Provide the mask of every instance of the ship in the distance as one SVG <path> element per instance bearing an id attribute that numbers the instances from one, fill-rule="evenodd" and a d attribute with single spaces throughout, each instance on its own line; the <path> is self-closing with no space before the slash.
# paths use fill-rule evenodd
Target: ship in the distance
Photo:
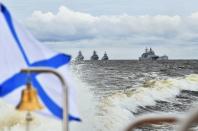
<path id="1" fill-rule="evenodd" d="M 93 54 L 91 57 L 91 60 L 98 60 L 99 58 L 95 50 L 94 49 Z"/>
<path id="2" fill-rule="evenodd" d="M 141 56 L 140 58 L 139 56 L 139 59 L 140 61 L 145 60 L 168 60 L 168 56 L 167 55 L 161 56 L 156 55 L 155 53 L 151 48 L 149 49 L 146 48 L 145 51 Z"/>
<path id="3" fill-rule="evenodd" d="M 105 51 L 104 55 L 101 60 L 109 60 L 109 58 L 106 52 Z"/>
<path id="4" fill-rule="evenodd" d="M 75 59 L 77 61 L 83 61 L 84 59 L 84 55 L 83 57 L 81 50 L 80 52 L 79 50 L 78 55 Z"/>

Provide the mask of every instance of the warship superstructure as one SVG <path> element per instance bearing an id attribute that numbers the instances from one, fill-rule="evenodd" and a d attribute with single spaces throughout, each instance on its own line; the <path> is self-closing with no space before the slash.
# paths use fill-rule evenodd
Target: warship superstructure
<path id="1" fill-rule="evenodd" d="M 146 47 L 145 51 L 141 56 L 140 58 L 139 56 L 139 60 L 168 60 L 168 56 L 167 55 L 161 56 L 156 55 L 154 51 L 153 52 L 152 48 L 148 49 Z"/>
<path id="2" fill-rule="evenodd" d="M 99 58 L 95 50 L 94 49 L 93 54 L 91 57 L 91 60 L 98 60 Z"/>
<path id="3" fill-rule="evenodd" d="M 83 57 L 81 50 L 80 52 L 79 50 L 78 55 L 75 59 L 77 61 L 83 61 L 84 59 L 84 55 Z"/>
<path id="4" fill-rule="evenodd" d="M 109 60 L 109 58 L 106 52 L 105 51 L 104 55 L 101 60 Z"/>

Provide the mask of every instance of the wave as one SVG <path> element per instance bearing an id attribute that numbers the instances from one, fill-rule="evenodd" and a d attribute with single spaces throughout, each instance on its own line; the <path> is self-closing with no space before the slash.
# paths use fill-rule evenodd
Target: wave
<path id="1" fill-rule="evenodd" d="M 89 86 L 89 85 L 83 82 L 82 81 L 83 78 L 81 76 L 81 69 L 83 65 L 79 64 L 75 65 L 77 66 L 72 66 L 73 76 L 74 80 L 76 84 L 77 98 L 77 103 L 81 119 L 82 119 L 82 122 L 79 123 L 75 122 L 71 122 L 70 125 L 71 128 L 69 129 L 72 131 L 80 131 L 85 130 L 90 131 L 94 131 L 96 127 L 95 126 L 97 123 L 97 119 L 95 114 L 97 113 L 95 109 L 97 104 L 93 94 L 90 89 L 95 87 L 91 86 Z"/>
<path id="2" fill-rule="evenodd" d="M 181 78 L 169 78 L 165 80 L 151 80 L 147 81 L 141 86 L 136 88 L 136 90 L 126 90 L 122 92 L 115 93 L 110 96 L 103 98 L 103 100 L 99 103 L 99 110 L 101 113 L 101 118 L 103 125 L 101 126 L 102 130 L 120 130 L 124 128 L 134 117 L 133 113 L 136 112 L 139 106 L 143 107 L 148 106 L 153 106 L 155 105 L 157 100 L 162 101 L 168 101 L 174 98 L 178 95 L 179 95 L 182 90 L 185 90 L 198 91 L 198 74 L 192 74 Z"/>

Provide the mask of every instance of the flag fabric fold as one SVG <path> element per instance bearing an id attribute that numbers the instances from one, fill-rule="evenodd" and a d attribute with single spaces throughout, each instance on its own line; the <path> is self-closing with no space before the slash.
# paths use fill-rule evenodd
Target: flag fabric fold
<path id="1" fill-rule="evenodd" d="M 68 70 L 68 64 L 71 60 L 71 56 L 65 54 L 57 53 L 48 49 L 44 46 L 38 41 L 24 28 L 12 17 L 8 9 L 4 5 L 0 3 L 0 97 L 6 101 L 10 102 L 16 105 L 19 102 L 22 89 L 23 89 L 27 81 L 27 75 L 20 73 L 21 68 L 36 67 L 44 67 L 51 68 L 55 69 L 63 74 L 66 81 L 69 86 L 69 120 L 80 121 L 79 115 L 75 103 L 75 92 L 74 87 L 71 76 Z M 39 99 L 46 108 L 41 112 L 51 116 L 55 116 L 61 119 L 63 118 L 62 99 L 61 95 L 63 94 L 60 82 L 56 77 L 52 75 L 38 74 L 32 74 L 31 77 L 33 86 L 37 89 L 39 95 Z"/>

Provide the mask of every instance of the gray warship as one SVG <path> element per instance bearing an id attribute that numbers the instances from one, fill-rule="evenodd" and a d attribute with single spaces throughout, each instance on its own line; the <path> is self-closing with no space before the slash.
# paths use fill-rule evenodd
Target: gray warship
<path id="1" fill-rule="evenodd" d="M 80 52 L 79 50 L 78 55 L 75 59 L 77 61 L 83 61 L 84 59 L 84 55 L 83 57 L 81 50 Z"/>
<path id="2" fill-rule="evenodd" d="M 145 51 L 141 56 L 140 58 L 139 56 L 139 59 L 140 61 L 145 60 L 168 60 L 168 56 L 167 55 L 161 56 L 156 55 L 154 51 L 153 52 L 152 48 L 148 49 L 146 47 Z"/>
<path id="3" fill-rule="evenodd" d="M 109 60 L 109 58 L 106 52 L 105 51 L 104 55 L 101 60 Z"/>
<path id="4" fill-rule="evenodd" d="M 93 54 L 91 57 L 91 60 L 98 60 L 99 58 L 95 50 L 94 49 Z"/>

